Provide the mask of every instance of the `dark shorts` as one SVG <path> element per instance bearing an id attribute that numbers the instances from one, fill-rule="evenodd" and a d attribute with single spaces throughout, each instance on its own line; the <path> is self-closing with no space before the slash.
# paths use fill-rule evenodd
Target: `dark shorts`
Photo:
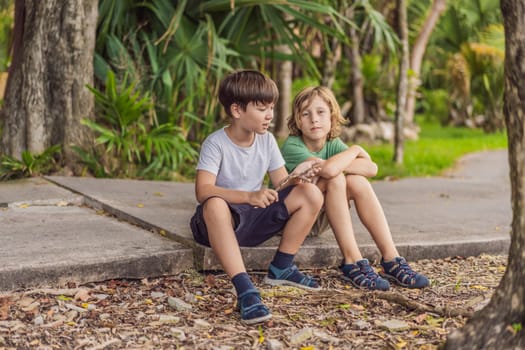
<path id="1" fill-rule="evenodd" d="M 265 208 L 256 208 L 247 204 L 228 204 L 234 221 L 234 230 L 239 246 L 244 246 L 248 247 L 255 246 L 273 237 L 283 229 L 290 216 L 284 202 L 284 200 L 293 188 L 293 185 L 278 192 L 280 200 Z M 195 241 L 203 245 L 210 246 L 207 228 L 203 216 L 203 203 L 198 205 L 195 213 L 191 219 L 190 224 Z"/>

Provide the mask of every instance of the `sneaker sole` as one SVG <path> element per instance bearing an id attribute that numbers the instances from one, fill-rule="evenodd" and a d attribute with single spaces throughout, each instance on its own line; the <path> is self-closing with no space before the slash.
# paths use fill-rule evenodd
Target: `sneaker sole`
<path id="1" fill-rule="evenodd" d="M 320 291 L 322 288 L 320 286 L 316 288 L 303 285 L 302 284 L 286 280 L 282 280 L 272 279 L 267 276 L 266 275 L 262 283 L 268 284 L 274 286 L 291 286 L 307 290 L 314 291 Z"/>
<path id="2" fill-rule="evenodd" d="M 245 324 L 246 325 L 251 325 L 264 322 L 272 318 L 272 314 L 270 312 L 270 314 L 263 316 L 258 317 L 251 319 L 246 320 L 242 319 L 241 318 L 241 323 Z"/>

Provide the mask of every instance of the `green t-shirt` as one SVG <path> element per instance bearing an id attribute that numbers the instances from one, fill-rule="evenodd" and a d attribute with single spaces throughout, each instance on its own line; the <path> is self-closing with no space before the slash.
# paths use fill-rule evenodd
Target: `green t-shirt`
<path id="1" fill-rule="evenodd" d="M 285 166 L 289 173 L 294 170 L 297 165 L 309 158 L 312 157 L 320 158 L 325 160 L 347 149 L 348 147 L 339 137 L 326 142 L 323 148 L 318 152 L 310 152 L 300 137 L 296 136 L 289 136 L 282 145 L 281 152 L 286 163 Z"/>

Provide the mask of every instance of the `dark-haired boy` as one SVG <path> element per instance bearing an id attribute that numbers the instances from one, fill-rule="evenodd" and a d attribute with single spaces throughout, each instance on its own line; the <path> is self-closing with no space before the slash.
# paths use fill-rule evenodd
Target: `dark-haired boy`
<path id="1" fill-rule="evenodd" d="M 295 256 L 312 226 L 323 203 L 322 193 L 315 185 L 306 181 L 289 181 L 295 186 L 288 186 L 278 191 L 262 186 L 266 173 L 276 189 L 288 176 L 277 142 L 268 129 L 273 118 L 274 106 L 278 96 L 278 90 L 274 81 L 258 71 L 244 70 L 229 74 L 220 84 L 219 99 L 230 119 L 231 123 L 209 135 L 202 145 L 197 170 L 195 189 L 199 205 L 190 222 L 195 241 L 212 248 L 236 289 L 242 321 L 248 325 L 268 320 L 272 316 L 268 308 L 262 303 L 260 293 L 254 286 L 246 271 L 239 246 L 256 246 L 282 231 L 282 237 L 277 251 L 270 265 L 265 282 L 274 285 L 291 285 L 312 290 L 321 289 L 314 279 L 299 272 L 293 262 Z M 304 162 L 293 173 L 300 173 L 312 166 L 312 162 Z"/>

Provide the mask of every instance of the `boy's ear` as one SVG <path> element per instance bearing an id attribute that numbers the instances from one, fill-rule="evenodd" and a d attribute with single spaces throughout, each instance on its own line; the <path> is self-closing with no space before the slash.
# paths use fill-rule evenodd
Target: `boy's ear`
<path id="1" fill-rule="evenodd" d="M 240 106 L 238 104 L 234 103 L 230 106 L 230 110 L 231 114 L 234 118 L 239 118 L 240 116 Z"/>

